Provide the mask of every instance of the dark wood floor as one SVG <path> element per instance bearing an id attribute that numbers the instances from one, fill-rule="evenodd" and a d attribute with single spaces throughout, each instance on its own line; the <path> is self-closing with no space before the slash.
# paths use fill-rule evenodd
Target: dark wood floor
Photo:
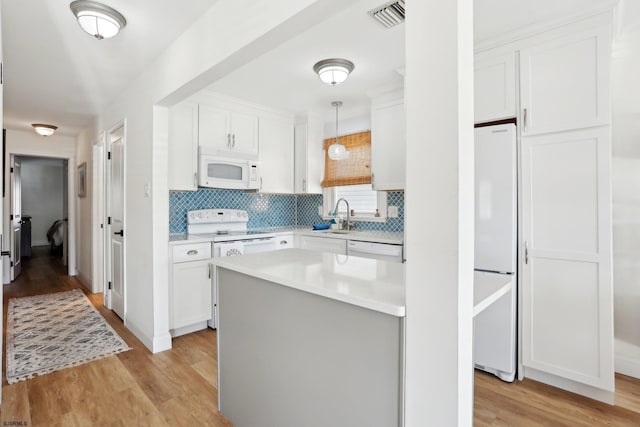
<path id="1" fill-rule="evenodd" d="M 133 350 L 87 364 L 11 385 L 2 380 L 3 400 L 0 412 L 0 425 L 60 426 L 232 426 L 217 410 L 217 391 L 216 332 L 209 329 L 174 339 L 172 350 L 153 355 L 125 328 L 119 318 L 103 307 L 100 295 L 90 295 L 77 279 L 67 276 L 59 258 L 49 256 L 47 247 L 34 248 L 32 258 L 24 261 L 24 270 L 18 280 L 4 287 L 4 314 L 9 298 L 63 291 L 78 288 L 83 290 L 102 314 Z M 509 384 L 483 373 L 475 373 L 475 411 L 474 424 L 480 426 L 640 426 L 640 381 L 622 376 L 616 376 L 616 406 L 610 406 L 529 380 Z M 5 359 L 3 350 L 3 380 L 5 371 Z M 6 314 L 2 320 L 6 328 Z"/>

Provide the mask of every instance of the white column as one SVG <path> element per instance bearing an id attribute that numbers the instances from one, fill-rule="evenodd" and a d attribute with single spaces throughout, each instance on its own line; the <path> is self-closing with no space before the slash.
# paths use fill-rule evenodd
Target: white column
<path id="1" fill-rule="evenodd" d="M 407 1 L 406 40 L 406 77 L 405 96 L 407 119 L 407 172 L 405 233 L 407 249 L 406 423 L 407 427 L 473 425 L 472 321 L 473 237 L 473 0 L 442 1 L 438 0 Z"/>

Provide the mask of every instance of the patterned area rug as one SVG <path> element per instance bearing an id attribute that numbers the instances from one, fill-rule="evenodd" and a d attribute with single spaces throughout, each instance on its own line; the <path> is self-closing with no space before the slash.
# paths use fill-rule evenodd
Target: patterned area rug
<path id="1" fill-rule="evenodd" d="M 77 290 L 30 297 L 10 298 L 8 306 L 6 339 L 7 369 L 6 376 L 9 384 L 32 378 L 37 375 L 45 375 L 69 367 L 75 366 L 130 350 L 126 343 L 111 327 L 81 291 Z"/>

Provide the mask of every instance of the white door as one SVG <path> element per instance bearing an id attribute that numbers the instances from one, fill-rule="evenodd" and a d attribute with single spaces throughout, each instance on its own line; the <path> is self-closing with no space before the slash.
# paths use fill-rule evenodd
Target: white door
<path id="1" fill-rule="evenodd" d="M 104 250 L 105 246 L 104 233 L 105 229 L 104 190 L 104 141 L 98 145 L 93 145 L 92 165 L 93 169 L 92 174 L 92 233 L 92 292 L 97 293 L 104 292 L 105 274 L 104 275 L 105 261 Z M 100 140 L 104 140 L 104 135 Z"/>
<path id="2" fill-rule="evenodd" d="M 68 160 L 64 160 L 63 163 L 63 219 L 64 223 L 63 230 L 63 265 L 68 266 L 69 252 L 69 218 L 68 200 L 69 196 L 68 191 L 68 171 L 69 167 L 68 164 Z"/>
<path id="3" fill-rule="evenodd" d="M 255 115 L 232 112 L 231 115 L 231 149 L 238 152 L 257 155 L 258 153 L 258 117 Z"/>
<path id="4" fill-rule="evenodd" d="M 292 193 L 294 190 L 294 128 L 292 122 L 281 121 L 273 119 L 261 119 L 259 131 L 260 149 L 260 161 L 269 167 L 262 169 L 261 176 L 260 191 L 274 193 Z"/>
<path id="5" fill-rule="evenodd" d="M 608 126 L 594 129 L 523 138 L 522 159 L 522 228 L 521 261 L 523 285 L 523 363 L 527 377 L 529 368 L 608 391 L 614 390 L 612 271 L 611 266 L 611 204 L 610 139 Z"/>
<path id="6" fill-rule="evenodd" d="M 111 132 L 110 137 L 110 153 L 109 166 L 110 170 L 109 201 L 109 215 L 108 219 L 109 227 L 110 269 L 110 297 L 111 309 L 123 319 L 125 318 L 126 309 L 125 300 L 124 261 L 124 181 L 124 125 Z"/>
<path id="7" fill-rule="evenodd" d="M 12 156 L 11 165 L 11 214 L 10 218 L 11 224 L 11 281 L 15 280 L 21 271 L 21 165 L 19 160 Z"/>
<path id="8" fill-rule="evenodd" d="M 576 129 L 607 124 L 610 120 L 609 113 L 609 95 L 610 28 L 605 28 L 574 34 L 521 50 L 520 55 L 520 74 L 522 117 L 523 122 L 522 135 L 531 135 Z"/>
<path id="9" fill-rule="evenodd" d="M 168 174 L 169 189 L 179 191 L 197 191 L 198 144 L 198 104 L 187 102 L 183 102 L 169 109 L 168 114 L 169 121 L 168 126 L 169 135 L 168 146 L 170 160 Z"/>
<path id="10" fill-rule="evenodd" d="M 397 190 L 405 188 L 405 156 L 406 148 L 405 112 L 403 99 L 398 99 L 390 102 L 378 104 L 372 107 L 371 154 L 372 185 L 374 190 Z"/>
<path id="11" fill-rule="evenodd" d="M 231 150 L 230 117 L 229 112 L 208 105 L 200 104 L 198 108 L 198 142 L 199 146 L 209 150 L 210 153 L 219 150 L 226 151 Z"/>
<path id="12" fill-rule="evenodd" d="M 492 121 L 516 116 L 516 78 L 515 57 L 513 52 L 500 55 L 481 53 L 475 55 L 474 68 L 474 119 L 476 123 Z"/>

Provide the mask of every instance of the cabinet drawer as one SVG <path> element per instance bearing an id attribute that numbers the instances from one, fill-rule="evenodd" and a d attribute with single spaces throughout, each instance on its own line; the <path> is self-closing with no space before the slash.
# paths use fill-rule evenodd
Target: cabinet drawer
<path id="1" fill-rule="evenodd" d="M 181 262 L 204 260 L 211 258 L 211 242 L 203 242 L 201 243 L 196 243 L 173 246 L 172 255 L 174 263 Z"/>

